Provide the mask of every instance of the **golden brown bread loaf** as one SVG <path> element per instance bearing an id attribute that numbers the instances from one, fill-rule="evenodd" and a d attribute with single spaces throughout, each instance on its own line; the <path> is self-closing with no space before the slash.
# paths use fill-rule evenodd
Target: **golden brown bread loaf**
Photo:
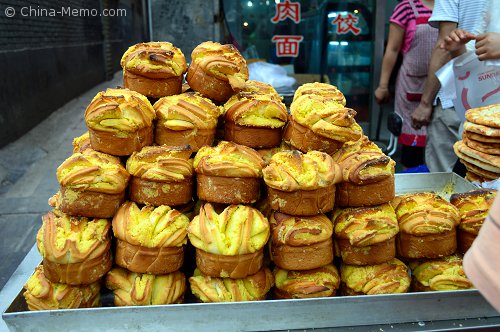
<path id="1" fill-rule="evenodd" d="M 330 156 L 325 153 L 317 151 L 312 151 L 305 153 L 295 150 L 276 153 L 272 157 L 269 165 L 264 168 L 263 173 L 264 178 L 268 191 L 268 199 L 273 210 L 292 215 L 316 215 L 321 213 L 325 213 L 333 209 L 335 198 L 335 183 L 339 182 L 342 176 L 339 165 L 334 162 Z"/>
<path id="2" fill-rule="evenodd" d="M 409 290 L 411 280 L 408 267 L 398 259 L 395 258 L 390 261 L 381 264 L 361 266 L 342 264 L 340 269 L 341 281 L 341 286 L 340 290 L 342 295 L 369 295 L 382 294 L 405 293 Z"/>
<path id="3" fill-rule="evenodd" d="M 249 74 L 245 59 L 241 55 L 237 49 L 231 44 L 222 45 L 218 43 L 210 41 L 206 41 L 197 46 L 192 52 L 191 56 L 192 60 L 187 73 L 186 79 L 190 87 L 206 97 L 219 102 L 224 102 L 228 100 L 233 93 L 243 89 L 245 82 L 248 78 Z"/>
<path id="4" fill-rule="evenodd" d="M 271 85 L 256 81 L 248 80 L 241 91 L 233 95 L 224 105 L 225 113 L 225 135 L 223 139 L 254 148 L 268 148 L 277 146 L 281 143 L 282 135 L 282 130 L 287 120 L 288 115 L 287 110 L 280 97 Z"/>
<path id="5" fill-rule="evenodd" d="M 29 310 L 33 311 L 40 310 L 72 309 L 77 308 L 88 308 L 100 306 L 100 283 L 96 282 L 88 285 L 77 286 L 73 286 L 66 284 L 52 282 L 45 277 L 41 264 L 35 270 L 24 286 L 25 291 L 23 295 Z"/>
<path id="6" fill-rule="evenodd" d="M 313 150 L 317 150 L 331 154 L 341 147 L 344 142 L 358 140 L 362 134 L 362 129 L 356 122 L 354 118 L 356 113 L 353 109 L 347 108 L 339 103 L 338 99 L 314 94 L 304 94 L 294 99 L 290 107 L 290 111 L 291 117 L 285 129 L 283 139 L 292 146 L 304 152 Z"/>
<path id="7" fill-rule="evenodd" d="M 123 55 L 120 63 L 123 69 L 123 79 L 124 87 L 142 94 L 148 97 L 157 98 L 181 93 L 182 79 L 184 74 L 187 70 L 187 64 L 184 56 L 181 50 L 168 42 L 148 42 L 131 45 Z"/>
<path id="8" fill-rule="evenodd" d="M 155 141 L 158 145 L 181 146 L 189 144 L 193 152 L 198 151 L 201 147 L 206 145 L 211 146 L 214 139 L 218 118 L 222 110 L 206 98 L 197 93 L 191 92 L 187 92 L 182 94 L 161 98 L 154 105 L 158 121 L 157 120 L 155 131 Z"/>
<path id="9" fill-rule="evenodd" d="M 187 229 L 189 222 L 188 218 L 176 210 L 164 205 L 156 207 L 146 205 L 140 209 L 134 202 L 126 202 L 119 209 L 112 221 L 114 235 L 117 239 L 115 259 L 116 264 L 136 273 L 165 274 L 178 270 L 182 266 L 184 258 L 184 246 L 187 242 Z"/>
<path id="10" fill-rule="evenodd" d="M 332 238 L 333 228 L 332 222 L 323 214 L 305 217 L 287 215 L 279 212 L 273 212 L 270 217 L 271 233 L 271 258 L 276 265 L 281 268 L 287 270 L 311 270 L 329 264 L 333 261 L 334 251 Z"/>
<path id="11" fill-rule="evenodd" d="M 330 297 L 335 296 L 340 284 L 340 277 L 337 269 L 332 263 L 324 266 L 310 270 L 298 271 L 289 271 L 284 269 L 276 268 L 274 269 L 273 273 L 275 280 L 274 299 L 294 299 L 309 298 Z"/>
<path id="12" fill-rule="evenodd" d="M 79 218 L 70 216 L 55 210 L 48 213 L 42 217 L 43 224 L 36 236 L 37 247 L 43 259 L 44 276 L 52 282 L 74 285 L 90 284 L 97 281 L 108 272 L 112 265 L 111 250 L 111 237 L 110 233 L 111 223 L 105 219 L 90 219 L 83 217 Z"/>
<path id="13" fill-rule="evenodd" d="M 231 142 L 221 141 L 216 147 L 203 147 L 199 150 L 194 159 L 194 166 L 197 176 L 197 193 L 199 198 L 209 202 L 229 204 L 252 203 L 258 201 L 260 190 L 260 182 L 262 175 L 262 170 L 264 163 L 260 155 L 254 150 L 248 147 Z"/>
<path id="14" fill-rule="evenodd" d="M 252 275 L 240 279 L 213 277 L 203 274 L 199 269 L 195 269 L 194 274 L 189 280 L 192 293 L 202 302 L 206 303 L 219 302 L 228 302 L 251 301 L 264 300 L 266 295 L 274 284 L 273 274 L 268 268 L 264 267 Z"/>
<path id="15" fill-rule="evenodd" d="M 130 155 L 135 151 L 139 151 L 143 146 L 150 145 L 153 141 L 153 121 L 156 117 L 154 110 L 147 98 L 137 92 L 126 89 L 108 89 L 104 92 L 99 92 L 94 98 L 85 111 L 85 121 L 89 130 L 91 144 L 93 149 L 99 151 L 113 155 L 120 156 L 125 156 Z"/>
<path id="16" fill-rule="evenodd" d="M 158 305 L 183 303 L 186 284 L 186 278 L 182 272 L 177 271 L 167 274 L 160 275 L 142 274 L 129 271 L 119 267 L 114 267 L 106 276 L 106 287 L 114 292 L 114 302 L 115 306 L 137 306 Z"/>
<path id="17" fill-rule="evenodd" d="M 255 273 L 262 267 L 263 257 L 263 249 L 270 235 L 270 228 L 268 220 L 257 209 L 243 205 L 231 205 L 227 207 L 219 215 L 210 203 L 206 203 L 201 207 L 199 215 L 195 216 L 188 226 L 188 236 L 191 243 L 196 249 L 196 262 L 198 267 L 204 274 L 214 277 L 244 278 Z"/>
<path id="18" fill-rule="evenodd" d="M 414 261 L 409 264 L 412 271 L 412 291 L 418 292 L 468 289 L 473 288 L 472 284 L 467 278 L 464 272 L 462 264 L 462 257 L 456 255 L 452 255 L 437 259 L 420 261 Z"/>
<path id="19" fill-rule="evenodd" d="M 378 206 L 351 208 L 337 208 L 334 212 L 332 217 L 335 227 L 335 238 L 338 244 L 343 262 L 350 265 L 374 265 L 389 261 L 395 257 L 396 251 L 395 239 L 399 229 L 398 224 L 394 210 L 390 204 L 386 203 Z"/>
<path id="20" fill-rule="evenodd" d="M 88 149 L 81 153 L 75 153 L 65 160 L 57 169 L 56 175 L 60 186 L 60 191 L 54 198 L 57 209 L 70 215 L 103 218 L 111 218 L 117 210 L 119 206 L 123 201 L 125 196 L 125 192 L 130 176 L 117 157 L 112 156 Z"/>
<path id="21" fill-rule="evenodd" d="M 456 237 L 456 227 L 460 221 L 459 213 L 457 208 L 436 194 L 428 192 L 423 193 L 407 194 L 399 197 L 394 201 L 394 206 L 399 225 L 400 231 L 397 237 L 397 251 L 399 256 L 406 258 L 418 259 L 419 258 L 435 258 L 449 255 L 455 252 L 457 246 Z"/>
<path id="22" fill-rule="evenodd" d="M 129 190 L 130 200 L 143 204 L 150 204 L 155 206 L 164 205 L 172 206 L 185 204 L 191 201 L 193 192 L 193 180 L 194 174 L 193 161 L 190 157 L 192 152 L 189 146 L 181 147 L 153 146 L 146 146 L 138 152 L 134 152 L 128 159 L 126 163 L 127 170 L 131 175 Z"/>
<path id="23" fill-rule="evenodd" d="M 343 181 L 337 185 L 336 199 L 339 206 L 344 207 L 352 207 L 383 204 L 392 200 L 395 195 L 394 179 L 395 163 L 392 159 L 384 154 L 377 145 L 372 142 L 364 135 L 359 140 L 345 143 L 331 158 L 341 166 L 343 177 Z"/>
<path id="24" fill-rule="evenodd" d="M 325 83 L 314 82 L 312 83 L 305 83 L 298 87 L 294 94 L 293 100 L 297 99 L 301 96 L 310 94 L 314 95 L 318 95 L 325 98 L 333 101 L 343 106 L 347 105 L 345 97 L 339 89 L 335 86 Z"/>
<path id="25" fill-rule="evenodd" d="M 463 193 L 454 193 L 450 198 L 450 203 L 457 207 L 460 215 L 460 222 L 457 231 L 457 239 L 458 251 L 463 254 L 468 250 L 477 236 L 482 225 L 492 205 L 498 191 L 491 189 L 481 188 Z"/>

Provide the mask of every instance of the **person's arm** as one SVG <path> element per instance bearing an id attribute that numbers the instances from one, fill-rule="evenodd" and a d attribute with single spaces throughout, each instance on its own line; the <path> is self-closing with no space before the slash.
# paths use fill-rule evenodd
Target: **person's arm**
<path id="1" fill-rule="evenodd" d="M 445 49 L 440 47 L 444 41 L 445 37 L 449 35 L 457 26 L 457 23 L 444 21 L 439 23 L 439 34 L 438 39 L 432 51 L 427 77 L 424 86 L 422 97 L 419 105 L 412 114 L 412 126 L 417 129 L 418 129 L 429 124 L 432 115 L 433 107 L 433 101 L 440 87 L 440 83 L 435 73 L 439 69 L 451 59 L 451 53 Z"/>
<path id="2" fill-rule="evenodd" d="M 481 34 L 476 37 L 476 52 L 479 60 L 500 59 L 500 33 L 488 32 L 487 33 Z"/>
<path id="3" fill-rule="evenodd" d="M 380 78 L 379 85 L 375 91 L 375 97 L 376 101 L 380 104 L 388 102 L 390 97 L 388 87 L 390 78 L 399 54 L 403 42 L 404 34 L 404 29 L 400 26 L 394 23 L 390 23 L 389 29 L 388 40 L 385 53 L 383 58 Z"/>

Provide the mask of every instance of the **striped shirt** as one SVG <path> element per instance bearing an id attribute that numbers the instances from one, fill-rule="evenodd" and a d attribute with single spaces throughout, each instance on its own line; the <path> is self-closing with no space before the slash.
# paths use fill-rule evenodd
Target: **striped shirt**
<path id="1" fill-rule="evenodd" d="M 476 34 L 481 31 L 477 31 L 477 22 L 481 19 L 483 8 L 488 0 L 436 0 L 432 16 L 429 20 L 430 25 L 437 28 L 439 27 L 439 22 L 452 22 L 457 23 L 458 27 L 466 31 Z M 454 106 L 452 100 L 446 98 L 440 89 L 437 96 L 441 102 L 443 108 L 450 108 Z M 467 45 L 468 50 L 474 49 L 474 41 L 470 41 Z"/>
<path id="2" fill-rule="evenodd" d="M 390 18 L 390 22 L 396 24 L 405 30 L 403 42 L 401 47 L 401 51 L 404 55 L 410 49 L 411 45 L 416 29 L 417 21 L 415 15 L 411 6 L 409 0 L 404 0 L 394 8 L 393 13 Z M 432 13 L 431 9 L 427 8 L 420 0 L 413 0 L 414 5 L 418 12 L 420 19 L 427 20 L 431 17 Z"/>

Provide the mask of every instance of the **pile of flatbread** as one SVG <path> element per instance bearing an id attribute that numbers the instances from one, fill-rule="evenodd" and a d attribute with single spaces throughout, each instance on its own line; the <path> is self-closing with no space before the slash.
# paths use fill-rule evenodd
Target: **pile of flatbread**
<path id="1" fill-rule="evenodd" d="M 497 104 L 489 106 L 466 110 L 466 120 L 464 124 L 463 139 L 454 144 L 454 150 L 456 154 L 467 169 L 466 179 L 470 181 L 478 181 L 482 182 L 489 181 L 500 178 L 500 104 Z"/>

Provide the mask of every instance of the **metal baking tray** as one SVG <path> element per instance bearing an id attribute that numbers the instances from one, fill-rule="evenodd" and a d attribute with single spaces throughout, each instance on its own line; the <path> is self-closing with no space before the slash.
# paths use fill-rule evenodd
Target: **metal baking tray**
<path id="1" fill-rule="evenodd" d="M 354 296 L 293 300 L 271 300 L 251 302 L 205 304 L 201 303 L 191 303 L 142 307 L 110 307 L 32 312 L 28 311 L 22 293 L 22 286 L 30 276 L 34 268 L 41 260 L 34 246 L 12 278 L 7 285 L 19 287 L 11 292 L 13 299 L 2 317 L 11 331 L 41 331 L 59 329 L 75 331 L 97 330 L 114 331 L 130 330 L 141 331 L 255 331 L 312 329 L 357 330 L 365 331 L 372 330 L 382 331 L 386 328 L 392 331 L 401 330 L 421 330 L 438 326 L 440 330 L 500 326 L 500 314 L 485 301 L 478 291 L 473 290 L 364 296 Z M 452 192 L 463 192 L 477 188 L 454 173 L 430 173 L 426 174 L 396 174 L 396 194 L 413 192 L 434 191 L 448 198 Z M 109 300 L 104 294 L 103 303 Z"/>

